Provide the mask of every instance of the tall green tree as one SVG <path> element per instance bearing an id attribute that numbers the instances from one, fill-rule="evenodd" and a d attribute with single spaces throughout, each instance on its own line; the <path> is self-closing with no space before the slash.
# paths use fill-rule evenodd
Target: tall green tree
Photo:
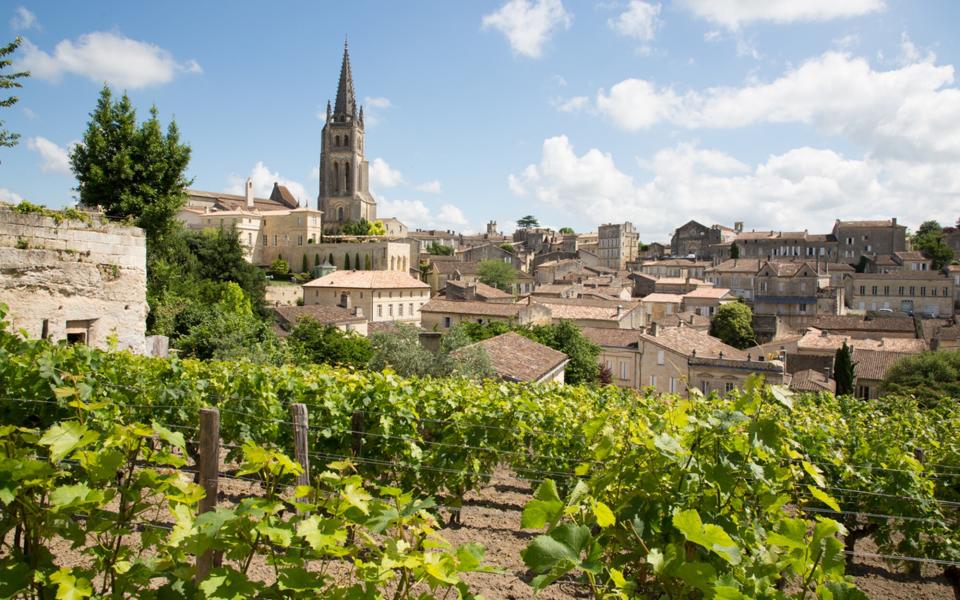
<path id="1" fill-rule="evenodd" d="M 23 87 L 19 80 L 27 77 L 31 74 L 27 71 L 22 71 L 9 73 L 5 72 L 13 63 L 11 56 L 22 43 L 22 38 L 17 37 L 14 41 L 0 48 L 0 89 L 4 90 Z M 19 142 L 20 134 L 9 131 L 2 127 L 4 121 L 0 120 L 0 147 L 13 147 Z M 14 95 L 0 100 L 0 107 L 7 108 L 18 102 L 19 98 Z"/>
<path id="2" fill-rule="evenodd" d="M 158 240 L 175 228 L 175 216 L 186 200 L 185 190 L 193 181 L 185 176 L 191 153 L 190 147 L 180 141 L 180 133 L 175 121 L 171 121 L 164 134 L 159 120 L 156 106 L 151 108 L 149 118 L 138 126 L 135 109 L 125 92 L 116 102 L 109 87 L 104 85 L 81 142 L 71 151 L 70 163 L 77 180 L 81 205 L 102 207 L 108 216 L 115 218 L 130 218 L 146 231 L 148 242 Z"/>
<path id="3" fill-rule="evenodd" d="M 539 226 L 539 221 L 535 216 L 531 215 L 527 215 L 520 218 L 517 222 L 517 226 L 524 229 L 531 228 Z"/>
<path id="4" fill-rule="evenodd" d="M 946 243 L 943 229 L 936 220 L 928 220 L 921 224 L 912 240 L 913 247 L 924 254 L 924 256 L 931 260 L 933 269 L 938 270 L 951 263 L 955 257 L 953 249 Z"/>
<path id="5" fill-rule="evenodd" d="M 836 350 L 833 371 L 836 384 L 835 394 L 838 396 L 843 395 L 851 395 L 854 393 L 855 379 L 855 364 L 853 361 L 853 349 L 844 341 L 842 347 Z"/>
<path id="6" fill-rule="evenodd" d="M 565 382 L 572 384 L 596 384 L 600 382 L 600 367 L 598 363 L 601 348 L 584 336 L 580 328 L 570 321 L 563 320 L 558 323 L 532 327 L 528 336 L 533 340 L 566 354 L 570 358 L 565 371 Z"/>
<path id="7" fill-rule="evenodd" d="M 496 260 L 488 260 L 480 262 L 477 268 L 478 279 L 483 283 L 505 291 L 510 291 L 511 286 L 516 279 L 517 275 L 517 271 L 512 264 Z"/>
<path id="8" fill-rule="evenodd" d="M 730 259 L 738 259 L 740 256 L 740 249 L 738 244 L 735 242 L 731 244 L 730 251 Z"/>
<path id="9" fill-rule="evenodd" d="M 301 361 L 309 363 L 342 365 L 362 368 L 366 366 L 374 353 L 368 338 L 352 333 L 346 333 L 331 325 L 324 325 L 309 317 L 304 317 L 299 320 L 287 339 L 291 347 L 291 352 Z"/>
<path id="10" fill-rule="evenodd" d="M 756 343 L 754 331 L 752 325 L 752 311 L 749 306 L 742 302 L 733 302 L 722 305 L 718 308 L 711 322 L 710 335 L 718 338 L 728 345 L 741 349 L 746 348 Z"/>

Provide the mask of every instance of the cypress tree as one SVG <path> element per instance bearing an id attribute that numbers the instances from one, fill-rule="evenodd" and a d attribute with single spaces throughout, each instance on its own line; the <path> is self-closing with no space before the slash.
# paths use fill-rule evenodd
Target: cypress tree
<path id="1" fill-rule="evenodd" d="M 371 270 L 372 266 L 371 263 L 371 259 L 369 254 L 368 253 L 365 257 L 364 262 L 364 269 L 367 270 Z"/>
<path id="2" fill-rule="evenodd" d="M 344 257 L 344 269 L 347 270 L 351 270 L 351 265 L 349 253 L 347 252 Z"/>
<path id="3" fill-rule="evenodd" d="M 306 254 L 303 254 L 302 263 L 302 267 L 301 272 L 305 273 L 308 272 L 308 259 Z"/>
<path id="4" fill-rule="evenodd" d="M 328 257 L 328 261 L 330 265 L 335 265 L 333 252 L 331 252 Z"/>
<path id="5" fill-rule="evenodd" d="M 362 269 L 359 252 L 358 251 L 355 255 L 355 260 L 354 264 L 356 269 L 358 270 Z"/>
<path id="6" fill-rule="evenodd" d="M 850 395 L 854 393 L 855 375 L 855 364 L 852 359 L 852 347 L 851 349 L 844 340 L 843 346 L 836 351 L 834 365 L 834 377 L 836 384 L 836 395 Z"/>

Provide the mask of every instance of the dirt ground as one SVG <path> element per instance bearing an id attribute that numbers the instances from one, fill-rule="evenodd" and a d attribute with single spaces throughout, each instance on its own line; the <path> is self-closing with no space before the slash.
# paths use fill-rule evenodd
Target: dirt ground
<path id="1" fill-rule="evenodd" d="M 530 484 L 512 477 L 508 471 L 497 472 L 489 485 L 479 491 L 468 494 L 461 510 L 461 523 L 457 526 L 443 528 L 440 534 L 453 545 L 471 542 L 481 543 L 486 549 L 485 562 L 500 569 L 502 573 L 474 573 L 464 576 L 473 591 L 490 600 L 514 600 L 539 598 L 545 600 L 588 598 L 584 587 L 572 581 L 557 582 L 536 596 L 527 582 L 530 577 L 519 554 L 537 533 L 520 529 L 520 517 L 523 506 L 533 493 Z M 857 559 L 848 565 L 848 573 L 854 576 L 858 585 L 870 598 L 880 600 L 908 599 L 913 600 L 957 600 L 940 567 L 925 565 L 920 576 L 909 575 L 906 570 L 877 559 Z M 222 504 L 227 505 L 239 498 L 259 493 L 259 484 L 233 479 L 221 479 L 220 494 Z M 79 564 L 82 555 L 63 540 L 52 543 L 50 548 L 63 567 Z M 262 580 L 272 580 L 274 570 L 261 560 L 254 560 L 249 575 Z M 870 553 L 877 551 L 872 541 L 868 539 L 858 543 L 856 551 Z"/>

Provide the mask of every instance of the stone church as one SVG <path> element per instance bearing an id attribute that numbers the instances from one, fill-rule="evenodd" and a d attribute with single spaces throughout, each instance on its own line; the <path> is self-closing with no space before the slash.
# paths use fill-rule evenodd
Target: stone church
<path id="1" fill-rule="evenodd" d="M 336 99 L 332 108 L 328 100 L 325 125 L 322 132 L 318 207 L 323 213 L 323 231 L 329 233 L 335 233 L 347 222 L 365 219 L 371 222 L 376 220 L 376 202 L 369 190 L 369 167 L 364 155 L 364 123 L 363 106 L 358 106 L 354 89 L 347 45 L 345 43 Z"/>

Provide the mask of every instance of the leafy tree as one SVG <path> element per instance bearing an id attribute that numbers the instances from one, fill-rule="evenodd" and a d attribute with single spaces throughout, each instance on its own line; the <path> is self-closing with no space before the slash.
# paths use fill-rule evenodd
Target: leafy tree
<path id="1" fill-rule="evenodd" d="M 573 228 L 569 227 L 564 227 L 560 228 L 559 233 L 564 234 L 574 234 L 575 232 Z"/>
<path id="2" fill-rule="evenodd" d="M 309 317 L 303 317 L 291 331 L 288 342 L 295 357 L 310 363 L 332 364 L 362 368 L 367 365 L 373 354 L 371 343 L 367 338 L 353 333 L 344 332 L 331 325 L 324 325 Z"/>
<path id="3" fill-rule="evenodd" d="M 24 71 L 9 73 L 2 73 L 5 69 L 11 66 L 13 61 L 9 58 L 22 42 L 22 38 L 16 37 L 14 41 L 0 48 L 0 89 L 22 88 L 22 84 L 18 80 L 29 76 L 30 72 Z M 3 128 L 3 121 L 0 121 L 0 147 L 12 147 L 17 144 L 20 137 L 20 134 L 9 131 Z M 0 101 L 0 107 L 6 108 L 13 105 L 20 99 L 16 96 L 10 96 Z"/>
<path id="4" fill-rule="evenodd" d="M 740 249 L 738 244 L 735 242 L 731 244 L 730 251 L 730 259 L 738 259 L 740 256 Z"/>
<path id="5" fill-rule="evenodd" d="M 368 365 L 370 369 L 380 371 L 389 368 L 404 376 L 424 376 L 430 374 L 433 367 L 434 355 L 422 347 L 419 341 L 419 331 L 415 327 L 397 322 L 394 331 L 384 332 L 376 332 L 370 336 L 370 341 L 373 351 L 373 355 Z"/>
<path id="6" fill-rule="evenodd" d="M 501 243 L 498 247 L 505 251 L 511 254 L 514 254 L 514 247 L 512 243 L 508 242 Z"/>
<path id="7" fill-rule="evenodd" d="M 854 393 L 855 379 L 855 364 L 853 361 L 853 351 L 844 340 L 842 347 L 836 350 L 833 369 L 836 386 L 835 392 L 837 396 L 846 395 L 851 395 Z"/>
<path id="8" fill-rule="evenodd" d="M 566 367 L 565 376 L 565 382 L 572 384 L 595 384 L 599 382 L 600 372 L 598 361 L 601 348 L 585 337 L 580 329 L 573 323 L 567 320 L 563 320 L 558 323 L 531 327 L 529 336 L 533 340 L 566 354 L 570 359 Z"/>
<path id="9" fill-rule="evenodd" d="M 289 263 L 281 257 L 278 257 L 271 265 L 270 270 L 271 274 L 279 278 L 285 278 L 290 272 Z"/>
<path id="10" fill-rule="evenodd" d="M 442 244 L 436 240 L 433 240 L 427 247 L 427 253 L 431 255 L 451 255 L 455 252 L 453 247 Z"/>
<path id="11" fill-rule="evenodd" d="M 81 204 L 88 206 L 101 206 L 109 217 L 133 219 L 147 234 L 149 243 L 173 229 L 177 212 L 185 202 L 185 191 L 192 181 L 185 176 L 191 151 L 188 145 L 180 143 L 180 133 L 174 120 L 163 134 L 156 106 L 151 108 L 150 117 L 138 127 L 135 111 L 126 93 L 117 101 L 113 101 L 110 88 L 104 85 L 81 142 L 70 153 L 71 168 L 77 178 Z"/>
<path id="12" fill-rule="evenodd" d="M 384 224 L 381 220 L 377 220 L 370 224 L 367 235 L 386 235 L 386 229 Z"/>
<path id="13" fill-rule="evenodd" d="M 913 395 L 926 404 L 936 404 L 947 401 L 955 403 L 960 396 L 960 350 L 940 350 L 927 352 L 903 358 L 894 364 L 888 371 L 881 387 L 883 394 Z"/>
<path id="14" fill-rule="evenodd" d="M 599 370 L 598 378 L 598 382 L 602 385 L 609 385 L 613 383 L 613 374 L 612 370 L 610 366 L 604 363 L 600 363 L 598 366 Z"/>
<path id="15" fill-rule="evenodd" d="M 346 221 L 342 227 L 342 233 L 346 235 L 362 236 L 375 235 L 386 235 L 386 230 L 382 221 L 376 221 L 372 223 L 362 217 L 359 221 Z"/>
<path id="16" fill-rule="evenodd" d="M 932 261 L 932 265 L 935 270 L 941 269 L 952 262 L 955 257 L 954 251 L 947 245 L 942 227 L 934 220 L 929 220 L 921 224 L 912 240 L 913 247 L 921 252 Z"/>
<path id="17" fill-rule="evenodd" d="M 480 262 L 477 268 L 478 279 L 483 283 L 505 291 L 509 291 L 512 283 L 516 280 L 517 272 L 515 268 L 512 264 L 496 260 L 488 260 Z"/>
<path id="18" fill-rule="evenodd" d="M 741 349 L 746 348 L 756 343 L 754 331 L 752 325 L 752 312 L 749 306 L 742 302 L 732 302 L 723 305 L 718 308 L 712 320 L 709 333 L 713 336 L 718 338 L 728 345 Z"/>
<path id="19" fill-rule="evenodd" d="M 455 327 L 442 337 L 439 351 L 435 359 L 433 370 L 434 376 L 453 376 L 474 379 L 481 379 L 491 377 L 494 373 L 489 356 L 483 348 L 469 345 L 475 343 L 467 332 Z"/>
<path id="20" fill-rule="evenodd" d="M 517 223 L 518 227 L 525 229 L 536 227 L 539 227 L 539 221 L 535 216 L 531 215 L 526 215 L 518 220 Z"/>

